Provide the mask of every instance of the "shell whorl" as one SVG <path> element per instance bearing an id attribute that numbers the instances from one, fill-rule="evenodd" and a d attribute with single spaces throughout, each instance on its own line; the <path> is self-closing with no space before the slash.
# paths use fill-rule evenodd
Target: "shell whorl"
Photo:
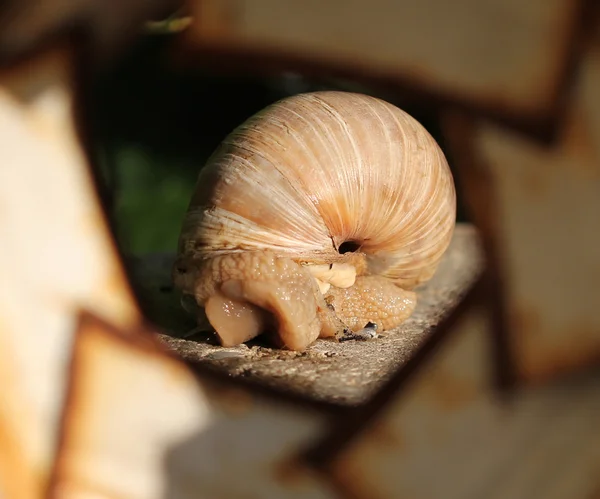
<path id="1" fill-rule="evenodd" d="M 266 250 L 298 260 L 330 262 L 339 257 L 338 248 L 346 241 L 356 242 L 367 256 L 369 271 L 389 278 L 407 290 L 431 277 L 450 241 L 455 224 L 456 198 L 452 176 L 442 151 L 424 127 L 405 112 L 379 99 L 355 93 L 327 91 L 302 94 L 279 101 L 253 116 L 233 131 L 212 155 L 202 170 L 182 228 L 179 246 L 180 255 L 198 259 L 242 251 Z"/>

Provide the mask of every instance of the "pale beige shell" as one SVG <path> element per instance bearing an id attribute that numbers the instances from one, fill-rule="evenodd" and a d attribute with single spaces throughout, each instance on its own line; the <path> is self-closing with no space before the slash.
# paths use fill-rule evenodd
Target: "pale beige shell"
<path id="1" fill-rule="evenodd" d="M 379 99 L 359 94 L 331 91 L 302 94 L 275 103 L 252 117 L 229 135 L 211 157 L 199 177 L 198 184 L 183 224 L 174 281 L 186 293 L 194 294 L 201 306 L 205 306 L 208 296 L 215 293 L 225 277 L 199 271 L 210 259 L 264 251 L 276 258 L 286 257 L 307 267 L 323 294 L 352 287 L 358 276 L 379 276 L 407 291 L 432 276 L 449 244 L 455 224 L 456 202 L 453 179 L 442 151 L 424 127 L 402 110 Z M 244 280 L 243 275 L 228 275 L 229 279 Z M 355 255 L 342 254 L 349 245 Z M 339 275 L 328 275 L 345 266 Z M 216 281 L 209 286 L 202 279 Z"/>

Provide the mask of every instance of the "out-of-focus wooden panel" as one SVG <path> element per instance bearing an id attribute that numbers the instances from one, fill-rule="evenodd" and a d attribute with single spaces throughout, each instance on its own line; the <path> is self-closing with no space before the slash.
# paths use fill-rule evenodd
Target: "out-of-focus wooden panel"
<path id="1" fill-rule="evenodd" d="M 0 385 L 2 389 L 0 408 L 0 490 L 4 489 L 8 497 L 35 497 L 43 488 L 53 456 L 57 424 L 63 398 L 66 366 L 69 362 L 76 312 L 82 305 L 126 328 L 140 319 L 99 208 L 85 157 L 77 138 L 73 116 L 73 86 L 70 50 L 65 48 L 50 51 L 0 75 L 0 282 Z"/>
<path id="2" fill-rule="evenodd" d="M 101 496 L 126 498 L 143 497 L 164 497 L 165 481 L 164 468 L 167 448 L 187 439 L 207 428 L 211 421 L 210 410 L 203 393 L 189 372 L 175 360 L 165 357 L 150 341 L 147 345 L 140 339 L 139 344 L 130 344 L 124 337 L 104 323 L 85 314 L 78 330 L 70 376 L 71 387 L 67 401 L 57 472 L 54 483 L 54 497 L 68 498 Z"/>
<path id="3" fill-rule="evenodd" d="M 187 39 L 189 44 L 206 49 L 225 49 L 238 54 L 259 53 L 266 59 L 279 56 L 289 68 L 295 60 L 318 64 L 325 70 L 345 68 L 374 77 L 385 77 L 400 83 L 406 83 L 413 89 L 501 114 L 524 118 L 549 116 L 565 74 L 571 38 L 576 25 L 580 2 L 571 0 L 461 0 L 450 2 L 443 0 L 402 1 L 382 0 L 367 2 L 356 0 L 311 0 L 288 2 L 273 0 L 189 0 L 193 18 Z"/>
<path id="4" fill-rule="evenodd" d="M 286 481 L 286 463 L 294 472 L 291 460 L 299 445 L 322 432 L 323 422 L 318 414 L 292 410 L 239 391 L 220 386 L 204 389 L 180 361 L 169 357 L 148 338 L 124 335 L 86 314 L 77 335 L 71 377 L 71 383 L 53 494 L 64 499 L 88 497 L 192 499 L 198 497 L 304 497 L 325 498 L 330 497 L 323 487 L 299 469 Z"/>
<path id="5" fill-rule="evenodd" d="M 514 356 L 517 375 L 522 379 L 544 379 L 555 374 L 600 361 L 600 289 L 597 284 L 600 280 L 600 46 L 595 46 L 585 55 L 565 124 L 557 144 L 550 148 L 540 147 L 506 131 L 486 124 L 474 124 L 465 137 L 465 144 L 455 143 L 456 149 L 467 148 L 487 185 L 467 182 L 476 215 L 488 211 L 487 235 L 494 240 L 506 295 L 509 345 Z M 477 191 L 488 191 L 495 204 L 484 206 L 487 202 Z M 468 177 L 471 171 L 466 168 L 461 177 Z M 450 121 L 447 127 L 457 129 Z"/>
<path id="6" fill-rule="evenodd" d="M 476 308 L 458 323 L 452 335 L 426 363 L 413 381 L 338 457 L 330 470 L 338 482 L 353 498 L 371 498 L 409 497 L 414 499 L 461 498 L 525 499 L 535 497 L 558 499 L 587 499 L 597 492 L 600 480 L 600 374 L 583 379 L 566 381 L 560 384 L 519 392 L 503 400 L 490 387 L 489 328 L 487 311 Z"/>
<path id="7" fill-rule="evenodd" d="M 323 432 L 324 422 L 320 413 L 301 412 L 239 392 L 233 395 L 224 387 L 200 384 L 182 363 L 168 356 L 140 326 L 142 319 L 128 285 L 103 216 L 85 154 L 80 143 L 74 120 L 75 96 L 71 51 L 65 44 L 0 75 L 0 240 L 0 384 L 3 388 L 0 409 L 0 496 L 14 498 L 43 498 L 51 477 L 50 497 L 185 498 L 246 495 L 249 487 L 255 497 L 330 497 L 323 484 L 297 465 L 292 457 L 300 445 Z M 79 320 L 81 309 L 89 311 L 80 325 Z M 206 386 L 214 386 L 209 396 Z"/>
<path id="8" fill-rule="evenodd" d="M 100 0 L 10 0 L 0 5 L 0 61 L 5 58 L 12 58 L 30 50 L 66 28 L 71 28 L 75 23 L 85 26 L 94 55 L 106 56 L 115 54 L 116 49 L 122 48 L 123 44 L 135 37 L 148 16 L 164 14 L 166 8 L 175 4 L 172 0 L 121 0 L 117 2 Z"/>

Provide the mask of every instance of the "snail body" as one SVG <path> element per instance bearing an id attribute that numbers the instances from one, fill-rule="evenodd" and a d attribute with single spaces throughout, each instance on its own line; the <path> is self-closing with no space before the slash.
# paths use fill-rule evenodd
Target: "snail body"
<path id="1" fill-rule="evenodd" d="M 336 336 L 344 329 L 359 330 L 372 321 L 382 330 L 394 328 L 411 315 L 417 302 L 413 288 L 432 277 L 450 241 L 455 226 L 456 198 L 452 175 L 441 149 L 423 126 L 402 110 L 379 99 L 360 94 L 330 91 L 296 95 L 272 104 L 235 129 L 212 154 L 202 171 L 183 223 L 173 275 L 175 285 L 185 294 L 192 295 L 225 346 L 241 343 L 261 333 L 270 332 L 278 345 L 301 351 L 319 337 Z"/>

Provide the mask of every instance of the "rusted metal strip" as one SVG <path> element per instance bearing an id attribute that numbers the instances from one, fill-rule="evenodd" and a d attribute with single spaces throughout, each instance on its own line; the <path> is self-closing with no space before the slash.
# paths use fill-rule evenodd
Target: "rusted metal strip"
<path id="1" fill-rule="evenodd" d="M 470 142 L 478 163 L 462 176 L 473 184 L 469 190 L 479 197 L 473 203 L 480 216 L 485 216 L 485 197 L 493 198 L 494 208 L 490 210 L 485 233 L 493 240 L 496 261 L 503 279 L 506 310 L 506 329 L 516 377 L 526 381 L 541 381 L 597 363 L 600 359 L 600 323 L 596 310 L 600 295 L 594 283 L 598 280 L 597 250 L 600 245 L 597 227 L 597 216 L 600 212 L 598 181 L 600 177 L 600 151 L 597 140 L 600 135 L 600 97 L 600 49 L 592 42 L 580 67 L 566 120 L 558 142 L 554 147 L 545 147 L 525 141 L 522 137 L 481 122 L 472 126 Z M 484 172 L 480 182 L 476 185 L 478 171 Z"/>
<path id="2" fill-rule="evenodd" d="M 183 49 L 188 52 L 194 64 L 200 63 L 221 69 L 228 67 L 240 71 L 297 71 L 305 75 L 333 75 L 374 83 L 410 96 L 422 106 L 437 107 L 451 105 L 509 124 L 534 136 L 547 138 L 551 136 L 560 117 L 562 97 L 569 88 L 571 70 L 579 55 L 579 30 L 582 23 L 583 2 L 569 0 L 553 2 L 506 2 L 491 0 L 484 2 L 463 2 L 458 6 L 435 0 L 414 4 L 381 0 L 367 9 L 338 2 L 286 5 L 284 14 L 275 23 L 273 16 L 283 5 L 277 2 L 250 2 L 246 0 L 230 0 L 222 2 L 189 0 L 193 22 L 183 35 Z M 511 50 L 507 44 L 518 43 L 519 49 Z"/>

